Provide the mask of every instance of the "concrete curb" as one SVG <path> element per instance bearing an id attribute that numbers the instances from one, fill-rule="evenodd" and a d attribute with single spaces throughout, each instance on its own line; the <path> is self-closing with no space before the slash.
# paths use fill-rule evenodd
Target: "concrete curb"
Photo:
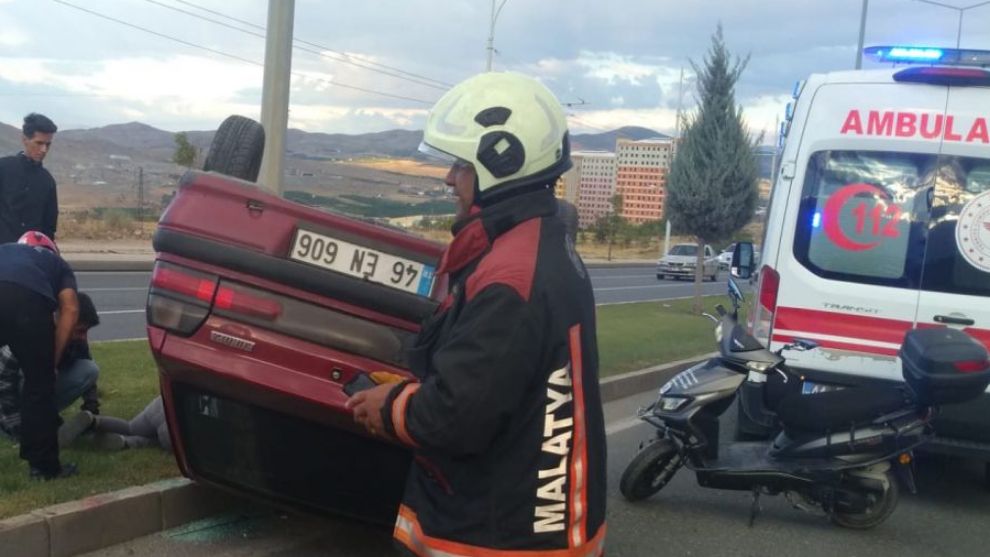
<path id="1" fill-rule="evenodd" d="M 0 555 L 66 557 L 93 551 L 169 529 L 225 511 L 245 500 L 220 490 L 196 484 L 184 477 L 135 487 L 43 508 L 29 513 L 0 521 Z M 668 363 L 603 379 L 600 383 L 603 403 L 656 389 L 671 376 L 697 362 L 711 357 L 714 353 Z"/>
<path id="2" fill-rule="evenodd" d="M 96 550 L 178 526 L 222 512 L 239 502 L 239 498 L 218 490 L 196 484 L 183 477 L 131 488 L 43 508 L 27 514 L 0 521 L 0 555 L 66 557 Z"/>

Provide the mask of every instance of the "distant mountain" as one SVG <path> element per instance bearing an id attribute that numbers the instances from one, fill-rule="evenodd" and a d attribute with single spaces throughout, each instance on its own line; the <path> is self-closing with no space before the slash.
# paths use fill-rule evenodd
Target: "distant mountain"
<path id="1" fill-rule="evenodd" d="M 0 123 L 0 156 L 4 156 L 8 154 L 15 153 L 23 148 L 20 139 L 22 134 L 20 129 L 6 124 Z"/>
<path id="2" fill-rule="evenodd" d="M 576 134 L 571 138 L 573 151 L 585 150 L 592 151 L 614 151 L 617 139 L 641 140 L 659 138 L 669 140 L 670 136 L 643 127 L 627 126 L 613 131 L 595 134 Z"/>

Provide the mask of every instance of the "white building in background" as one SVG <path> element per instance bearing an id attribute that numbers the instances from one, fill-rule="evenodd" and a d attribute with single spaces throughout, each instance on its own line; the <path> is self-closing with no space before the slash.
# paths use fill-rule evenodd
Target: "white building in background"
<path id="1" fill-rule="evenodd" d="M 602 151 L 578 151 L 571 154 L 573 164 L 572 169 L 563 175 L 563 191 L 561 197 L 575 204 L 578 210 L 579 227 L 584 228 L 593 224 L 601 217 L 611 213 L 611 198 L 615 191 L 615 169 L 616 153 Z"/>

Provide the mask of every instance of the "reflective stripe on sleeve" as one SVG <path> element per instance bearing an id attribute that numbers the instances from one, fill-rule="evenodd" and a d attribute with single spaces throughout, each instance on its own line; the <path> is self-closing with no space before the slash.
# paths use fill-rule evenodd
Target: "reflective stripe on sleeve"
<path id="1" fill-rule="evenodd" d="M 413 439 L 409 433 L 406 426 L 406 411 L 410 397 L 421 387 L 421 383 L 410 383 L 405 386 L 400 394 L 393 401 L 391 413 L 392 424 L 397 438 L 403 443 L 412 447 L 418 447 L 418 445 Z"/>

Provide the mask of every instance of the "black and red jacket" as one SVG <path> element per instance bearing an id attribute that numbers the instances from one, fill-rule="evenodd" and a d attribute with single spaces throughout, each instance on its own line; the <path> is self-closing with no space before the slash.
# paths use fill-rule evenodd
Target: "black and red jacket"
<path id="1" fill-rule="evenodd" d="M 602 554 L 605 534 L 606 450 L 603 415 L 599 389 L 594 300 L 589 276 L 556 214 L 556 201 L 547 189 L 510 198 L 477 212 L 454 227 L 455 236 L 437 271 L 449 274 L 450 294 L 431 318 L 426 321 L 410 354 L 411 369 L 421 380 L 394 388 L 382 412 L 388 432 L 414 448 L 415 457 L 394 534 L 397 541 L 419 556 L 502 556 L 595 557 Z"/>

